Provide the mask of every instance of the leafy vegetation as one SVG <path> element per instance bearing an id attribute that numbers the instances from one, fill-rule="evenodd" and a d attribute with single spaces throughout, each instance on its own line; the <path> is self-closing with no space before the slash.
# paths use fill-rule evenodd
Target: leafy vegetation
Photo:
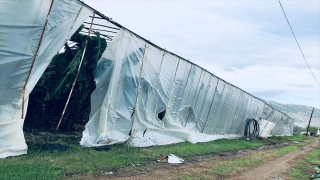
<path id="1" fill-rule="evenodd" d="M 29 101 L 28 112 L 26 118 L 26 125 L 32 128 L 39 128 L 43 129 L 48 128 L 52 128 L 56 126 L 59 120 L 66 102 L 78 69 L 83 51 L 84 51 L 86 39 L 88 41 L 86 50 L 80 72 L 66 112 L 60 128 L 63 131 L 69 131 L 73 129 L 75 122 L 82 125 L 87 122 L 90 110 L 90 96 L 95 87 L 95 83 L 93 77 L 93 72 L 99 59 L 106 48 L 107 44 L 105 39 L 101 38 L 99 32 L 94 32 L 93 36 L 88 37 L 87 35 L 80 34 L 80 32 L 83 27 L 82 25 L 71 38 L 69 42 L 64 45 L 64 51 L 54 56 L 51 62 L 43 74 L 30 95 Z"/>
<path id="2" fill-rule="evenodd" d="M 314 126 L 310 126 L 309 128 L 309 132 L 312 133 L 316 133 L 318 128 Z"/>

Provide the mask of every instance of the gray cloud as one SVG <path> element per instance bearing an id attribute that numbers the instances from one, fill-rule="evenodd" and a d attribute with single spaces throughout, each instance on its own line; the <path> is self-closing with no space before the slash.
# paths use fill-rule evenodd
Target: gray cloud
<path id="1" fill-rule="evenodd" d="M 268 99 L 273 98 L 279 96 L 280 96 L 289 92 L 288 90 L 278 89 L 272 89 L 270 90 L 260 91 L 256 91 L 252 92 L 252 94 L 258 97 L 260 97 L 264 99 Z"/>
<path id="2" fill-rule="evenodd" d="M 307 84 L 291 84 L 285 83 L 285 85 L 293 87 L 308 88 L 315 88 L 318 86 Z"/>

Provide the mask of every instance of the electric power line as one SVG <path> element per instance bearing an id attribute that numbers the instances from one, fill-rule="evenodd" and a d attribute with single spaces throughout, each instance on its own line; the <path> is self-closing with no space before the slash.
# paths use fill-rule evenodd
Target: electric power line
<path id="1" fill-rule="evenodd" d="M 299 44 L 295 35 L 288 19 L 285 12 L 283 7 L 280 1 L 281 0 L 278 0 L 279 3 L 281 7 L 285 17 L 287 21 L 293 35 L 297 44 L 304 59 L 312 75 L 319 86 L 320 86 L 320 85 L 314 74 L 311 69 L 305 57 Z"/>

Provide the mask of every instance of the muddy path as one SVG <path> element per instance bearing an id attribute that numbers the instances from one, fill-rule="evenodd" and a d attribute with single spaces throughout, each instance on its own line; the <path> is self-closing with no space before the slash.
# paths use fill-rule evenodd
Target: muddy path
<path id="1" fill-rule="evenodd" d="M 73 179 L 106 179 L 129 180 L 135 179 L 139 180 L 144 179 L 148 180 L 165 179 L 181 179 L 174 175 L 183 175 L 187 176 L 189 175 L 200 174 L 206 170 L 210 170 L 213 165 L 218 163 L 223 160 L 231 160 L 252 155 L 261 152 L 272 149 L 277 148 L 283 147 L 289 145 L 288 143 L 282 143 L 284 144 L 270 145 L 259 147 L 255 149 L 234 151 L 225 153 L 221 153 L 217 155 L 211 155 L 194 157 L 186 160 L 186 163 L 182 164 L 155 163 L 146 166 L 141 167 L 134 165 L 130 168 L 120 172 L 113 172 L 113 174 L 105 174 L 93 177 L 85 177 L 83 176 L 70 178 Z M 241 174 L 237 175 L 235 178 L 234 175 L 231 179 L 247 180 L 254 179 L 278 179 L 274 177 L 284 177 L 286 172 L 291 166 L 295 165 L 296 161 L 298 160 L 308 153 L 313 149 L 319 145 L 319 139 L 317 139 L 312 143 L 302 147 L 295 151 L 287 154 L 278 158 L 268 160 L 267 162 L 253 169 L 249 169 Z M 204 179 L 226 179 L 223 177 L 207 177 Z M 203 179 L 200 176 L 199 179 Z"/>
<path id="2" fill-rule="evenodd" d="M 284 179 L 288 179 L 287 175 L 286 177 L 286 172 L 293 166 L 303 157 L 309 153 L 309 152 L 315 148 L 320 146 L 320 139 L 316 139 L 314 142 L 308 145 L 302 147 L 295 151 L 289 153 L 285 155 L 268 162 L 267 163 L 263 165 L 243 173 L 236 177 L 231 178 L 231 179 L 235 180 L 257 180 Z"/>

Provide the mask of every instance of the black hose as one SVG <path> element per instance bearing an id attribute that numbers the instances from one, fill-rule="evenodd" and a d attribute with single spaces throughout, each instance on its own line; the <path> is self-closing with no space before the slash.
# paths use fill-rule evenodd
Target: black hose
<path id="1" fill-rule="evenodd" d="M 260 133 L 259 125 L 258 121 L 253 118 L 250 118 L 246 119 L 245 129 L 244 134 L 244 136 L 251 137 L 259 137 L 259 131 Z M 253 126 L 253 130 L 251 133 L 251 123 Z"/>

